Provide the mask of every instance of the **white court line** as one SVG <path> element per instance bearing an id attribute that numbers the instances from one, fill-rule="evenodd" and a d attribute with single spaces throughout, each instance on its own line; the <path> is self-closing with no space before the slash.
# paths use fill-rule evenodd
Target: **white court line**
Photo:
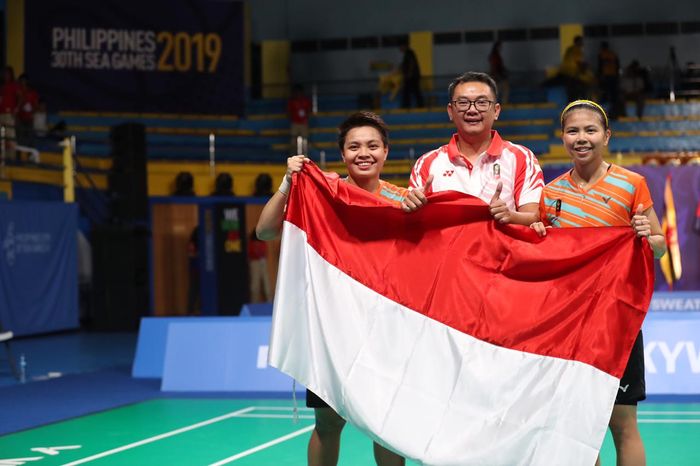
<path id="1" fill-rule="evenodd" d="M 248 407 L 233 412 L 181 428 L 152 437 L 148 438 L 120 447 L 110 450 L 63 465 L 64 466 L 73 466 L 85 463 L 117 453 L 144 445 L 150 443 L 185 432 L 218 422 L 227 419 L 240 416 L 242 414 L 252 411 L 255 407 Z"/>
<path id="2" fill-rule="evenodd" d="M 295 407 L 271 406 L 257 406 L 256 405 L 255 410 L 260 410 L 281 411 L 293 411 Z M 313 408 L 304 407 L 300 407 L 296 409 L 299 411 L 313 411 Z"/>
<path id="3" fill-rule="evenodd" d="M 296 416 L 289 414 L 243 414 L 236 417 L 241 418 L 259 418 L 288 419 L 294 419 L 295 417 L 299 419 L 315 419 L 315 415 L 300 415 Z"/>
<path id="4" fill-rule="evenodd" d="M 260 445 L 232 456 L 211 464 L 210 466 L 219 466 L 227 464 L 252 454 L 280 443 L 308 432 L 313 429 L 316 425 L 311 425 L 286 435 Z"/>
<path id="5" fill-rule="evenodd" d="M 638 411 L 638 415 L 662 415 L 666 414 L 671 415 L 700 415 L 700 411 Z"/>
<path id="6" fill-rule="evenodd" d="M 673 423 L 682 424 L 689 424 L 700 423 L 700 419 L 638 419 L 638 423 L 644 423 L 675 424 Z"/>

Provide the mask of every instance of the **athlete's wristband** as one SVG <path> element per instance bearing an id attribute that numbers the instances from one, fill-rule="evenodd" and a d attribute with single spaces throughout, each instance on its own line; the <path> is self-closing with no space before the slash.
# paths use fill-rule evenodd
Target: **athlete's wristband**
<path id="1" fill-rule="evenodd" d="M 291 184 L 289 178 L 285 175 L 281 184 L 278 189 L 278 191 L 282 193 L 283 195 L 288 196 L 291 186 Z"/>

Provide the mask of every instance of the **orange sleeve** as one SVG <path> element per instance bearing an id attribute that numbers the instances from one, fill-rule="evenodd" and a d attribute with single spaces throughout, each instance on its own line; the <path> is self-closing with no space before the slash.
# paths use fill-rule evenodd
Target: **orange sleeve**
<path id="1" fill-rule="evenodd" d="M 632 215 L 636 212 L 636 209 L 639 204 L 642 204 L 645 211 L 649 208 L 653 206 L 653 202 L 651 196 L 648 186 L 644 177 L 640 176 L 636 187 L 635 188 L 634 202 L 631 207 Z"/>

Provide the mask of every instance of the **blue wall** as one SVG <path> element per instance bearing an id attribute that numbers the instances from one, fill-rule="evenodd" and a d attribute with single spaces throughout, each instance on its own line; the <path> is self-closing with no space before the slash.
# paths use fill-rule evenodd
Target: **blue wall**
<path id="1" fill-rule="evenodd" d="M 51 201 L 63 201 L 63 188 L 61 187 L 39 183 L 14 181 L 12 184 L 12 196 L 13 200 Z"/>

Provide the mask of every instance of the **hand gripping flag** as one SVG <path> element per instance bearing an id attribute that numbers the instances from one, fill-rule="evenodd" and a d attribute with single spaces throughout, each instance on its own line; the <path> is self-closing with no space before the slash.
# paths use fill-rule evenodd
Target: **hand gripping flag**
<path id="1" fill-rule="evenodd" d="M 476 198 L 452 192 L 434 194 L 426 207 L 410 215 L 335 177 L 330 179 L 312 165 L 295 178 L 285 219 L 270 350 L 270 364 L 300 381 L 330 404 L 342 416 L 376 440 L 403 455 L 425 465 L 593 465 L 604 436 L 621 377 L 651 297 L 653 277 L 652 250 L 628 228 L 569 229 L 553 230 L 543 239 L 525 227 L 500 226 L 489 217 L 488 206 Z"/>

